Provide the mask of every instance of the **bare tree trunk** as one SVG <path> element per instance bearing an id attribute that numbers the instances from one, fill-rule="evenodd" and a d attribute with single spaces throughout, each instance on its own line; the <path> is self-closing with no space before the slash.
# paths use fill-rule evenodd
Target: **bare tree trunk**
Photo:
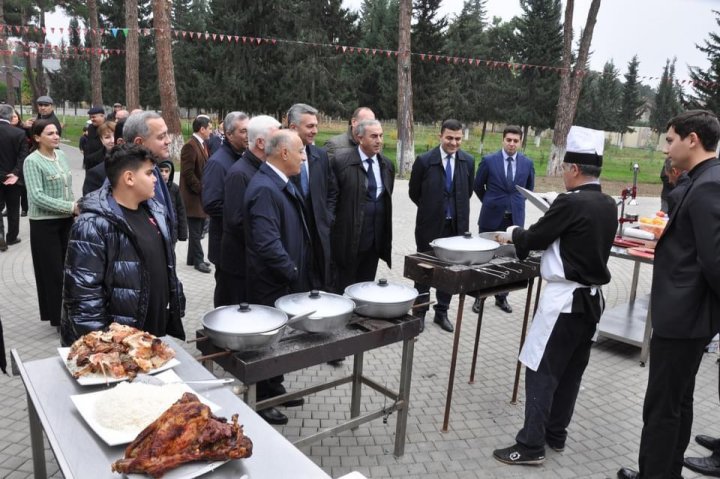
<path id="1" fill-rule="evenodd" d="M 17 98 L 14 86 L 13 85 L 14 82 L 12 72 L 13 74 L 13 67 L 10 55 L 3 55 L 3 59 L 5 71 L 5 79 L 7 87 L 7 94 L 6 99 L 7 103 L 13 106 L 17 105 Z M 4 33 L 0 39 L 0 44 L 4 50 L 11 50 Z M 0 21 L 5 24 L 7 24 L 4 15 L 4 0 L 0 0 Z M 9 36 L 9 28 L 7 31 L 7 36 Z"/>
<path id="2" fill-rule="evenodd" d="M 574 68 L 571 63 L 572 51 L 572 24 L 574 0 L 567 0 L 564 23 L 563 62 L 561 76 L 560 92 L 559 96 L 550 157 L 547 169 L 547 176 L 556 176 L 560 174 L 563 160 L 566 152 L 567 136 L 574 120 L 583 79 L 581 71 L 585 68 L 587 61 L 594 28 L 601 0 L 592 0 L 585 26 L 582 33 L 577 59 Z"/>
<path id="3" fill-rule="evenodd" d="M 171 159 L 178 161 L 183 142 L 179 112 L 172 54 L 170 18 L 170 4 L 168 0 L 153 0 L 152 4 L 154 20 L 156 53 L 157 57 L 159 91 L 161 102 L 162 115 L 167 125 L 171 139 L 170 150 Z"/>
<path id="4" fill-rule="evenodd" d="M 44 50 L 39 50 L 35 60 L 36 81 L 37 89 L 40 94 L 47 94 L 48 90 L 43 62 L 43 56 Z M 44 11 L 40 11 L 39 18 L 40 30 L 39 30 L 41 37 L 39 40 L 39 44 L 45 44 L 45 35 L 41 30 L 45 27 L 44 16 Z"/>
<path id="5" fill-rule="evenodd" d="M 87 0 L 89 24 L 91 30 L 90 37 L 92 51 L 90 56 L 91 76 L 90 80 L 91 86 L 91 96 L 92 104 L 96 106 L 103 106 L 102 89 L 102 82 L 100 64 L 100 54 L 96 52 L 101 48 L 100 34 L 99 30 L 97 4 L 97 0 Z"/>
<path id="6" fill-rule="evenodd" d="M 137 0 L 125 0 L 125 14 L 127 31 L 126 42 L 126 70 L 125 75 L 126 103 L 126 107 L 130 112 L 134 109 L 140 108 L 139 89 L 139 38 L 137 4 Z"/>
<path id="7" fill-rule="evenodd" d="M 398 88 L 398 116 L 397 123 L 398 131 L 397 160 L 400 177 L 404 177 L 414 160 L 415 153 L 413 123 L 413 106 L 412 99 L 413 93 L 411 77 L 411 30 L 412 4 L 411 0 L 400 0 L 399 7 L 399 25 Z"/>

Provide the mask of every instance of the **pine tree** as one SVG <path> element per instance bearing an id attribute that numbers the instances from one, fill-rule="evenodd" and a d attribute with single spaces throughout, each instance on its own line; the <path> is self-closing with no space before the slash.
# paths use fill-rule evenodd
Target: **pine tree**
<path id="1" fill-rule="evenodd" d="M 412 72 L 415 120 L 422 122 L 434 121 L 443 116 L 442 112 L 447 110 L 444 92 L 447 74 L 447 70 L 429 62 L 423 60 L 417 55 L 412 58 Z M 413 15 L 415 22 L 412 26 L 412 48 L 413 52 L 434 53 L 442 48 L 447 21 L 445 17 L 438 17 L 441 0 L 414 0 L 413 5 Z"/>
<path id="2" fill-rule="evenodd" d="M 563 47 L 562 7 L 560 0 L 521 0 L 522 15 L 518 22 L 518 63 L 525 64 L 560 67 Z M 555 109 L 558 99 L 560 81 L 557 74 L 543 71 L 537 68 L 526 68 L 520 70 L 517 80 L 519 84 L 517 89 L 518 97 L 514 103 L 513 122 L 528 126 L 544 129 L 552 127 L 555 120 Z"/>
<path id="3" fill-rule="evenodd" d="M 88 60 L 84 58 L 78 58 L 74 53 L 75 49 L 82 48 L 82 42 L 77 30 L 79 23 L 77 17 L 71 17 L 69 25 L 69 46 L 68 50 L 70 54 L 67 58 L 62 58 L 60 64 L 60 69 L 54 73 L 49 73 L 51 84 L 51 90 L 55 98 L 56 103 L 60 101 L 68 101 L 74 103 L 77 109 L 77 103 L 90 100 L 89 90 L 90 92 Z M 65 46 L 64 40 L 62 46 Z"/>
<path id="4" fill-rule="evenodd" d="M 642 113 L 641 109 L 644 103 L 640 93 L 638 78 L 638 73 L 639 61 L 636 54 L 628 64 L 628 68 L 627 72 L 624 76 L 625 81 L 623 87 L 621 109 L 618 118 L 618 128 L 621 133 L 632 132 L 632 126 Z"/>
<path id="5" fill-rule="evenodd" d="M 597 124 L 596 129 L 607 131 L 619 131 L 619 114 L 621 109 L 622 87 L 618 78 L 618 72 L 612 61 L 605 63 L 602 73 L 597 83 L 597 89 L 595 98 L 594 113 Z"/>
<path id="6" fill-rule="evenodd" d="M 451 64 L 444 68 L 447 72 L 447 79 L 445 91 L 448 117 L 452 117 L 464 121 L 488 120 L 491 115 L 486 101 L 490 88 L 487 68 L 474 65 L 457 65 Z M 462 12 L 449 23 L 445 46 L 445 50 L 451 55 L 478 59 L 486 57 L 487 48 L 485 31 L 486 25 L 486 13 L 485 6 L 486 0 L 465 0 Z"/>
<path id="7" fill-rule="evenodd" d="M 652 129 L 659 133 L 664 132 L 668 121 L 680 112 L 681 104 L 680 91 L 675 79 L 675 68 L 676 58 L 671 61 L 668 59 L 664 68 L 662 76 L 656 93 L 654 106 L 651 112 L 649 122 Z"/>
<path id="8" fill-rule="evenodd" d="M 710 65 L 707 70 L 703 70 L 697 67 L 690 67 L 690 77 L 694 81 L 693 88 L 695 94 L 690 98 L 690 107 L 708 109 L 720 115 L 720 34 L 715 32 L 709 32 L 709 39 L 705 40 L 704 45 L 696 45 L 696 48 L 707 55 Z M 716 23 L 720 28 L 720 11 L 714 11 L 716 18 Z"/>

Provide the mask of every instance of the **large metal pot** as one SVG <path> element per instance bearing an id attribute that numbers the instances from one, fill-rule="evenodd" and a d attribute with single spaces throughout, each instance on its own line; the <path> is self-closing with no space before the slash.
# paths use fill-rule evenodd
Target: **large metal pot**
<path id="1" fill-rule="evenodd" d="M 461 236 L 448 237 L 436 239 L 430 243 L 437 257 L 444 261 L 456 264 L 470 265 L 487 263 L 494 257 L 496 251 L 500 245 L 498 242 L 477 236 L 475 236 L 468 232 Z"/>
<path id="2" fill-rule="evenodd" d="M 277 309 L 266 306 L 243 303 L 243 304 L 219 307 L 203 315 L 201 320 L 206 334 L 215 346 L 241 352 L 258 350 L 269 346 L 280 340 L 284 327 L 288 321 L 287 314 Z"/>
<path id="3" fill-rule="evenodd" d="M 418 291 L 414 287 L 389 282 L 385 279 L 380 279 L 376 282 L 363 282 L 349 285 L 343 293 L 356 303 L 355 312 L 361 315 L 375 318 L 388 319 L 401 317 L 407 314 L 418 295 Z"/>
<path id="4" fill-rule="evenodd" d="M 276 300 L 275 307 L 292 317 L 287 324 L 293 328 L 308 332 L 319 333 L 330 332 L 343 327 L 350 321 L 355 304 L 351 299 L 336 294 L 314 290 L 309 292 L 286 295 Z"/>

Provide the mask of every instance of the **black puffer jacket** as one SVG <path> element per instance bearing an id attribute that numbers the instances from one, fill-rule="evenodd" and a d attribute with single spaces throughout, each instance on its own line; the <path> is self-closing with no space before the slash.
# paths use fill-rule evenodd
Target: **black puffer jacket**
<path id="1" fill-rule="evenodd" d="M 84 197 L 80 206 L 82 213 L 72 228 L 66 258 L 64 277 L 63 312 L 61 327 L 62 344 L 68 346 L 79 337 L 91 331 L 105 329 L 112 321 L 143 329 L 148 308 L 149 294 L 149 273 L 143 266 L 137 245 L 139 240 L 131 230 L 111 192 L 110 186 L 106 185 Z M 166 333 L 184 340 L 185 335 L 181 320 L 184 315 L 185 299 L 181 284 L 177 277 L 175 255 L 163 205 L 151 198 L 145 204 L 163 237 L 168 268 L 170 307 Z"/>

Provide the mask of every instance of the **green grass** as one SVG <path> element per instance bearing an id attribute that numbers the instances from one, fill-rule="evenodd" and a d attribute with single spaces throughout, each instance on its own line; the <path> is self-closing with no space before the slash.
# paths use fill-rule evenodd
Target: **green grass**
<path id="1" fill-rule="evenodd" d="M 662 152 L 647 149 L 629 148 L 620 149 L 616 146 L 606 145 L 604 155 L 602 176 L 604 180 L 612 181 L 631 182 L 633 173 L 632 166 L 636 162 L 640 165 L 638 177 L 640 183 L 660 184 L 659 174 L 665 158 Z M 501 133 L 487 133 L 482 150 L 480 142 L 480 128 L 476 127 L 471 130 L 470 139 L 463 142 L 463 149 L 474 156 L 478 163 L 483 155 L 500 150 L 502 139 Z M 545 176 L 551 145 L 550 139 L 543 139 L 540 148 L 536 147 L 531 139 L 523 153 L 534 161 L 537 176 Z M 438 132 L 436 127 L 416 125 L 415 134 L 415 152 L 420 155 L 438 145 Z M 65 123 L 62 140 L 76 147 L 87 117 L 59 116 L 61 121 Z M 320 124 L 320 131 L 316 139 L 316 144 L 322 146 L 328 138 L 344 132 L 347 127 L 340 123 Z M 383 153 L 396 165 L 397 151 L 397 132 L 394 128 L 388 131 L 386 127 L 385 142 Z M 188 138 L 190 129 L 188 120 L 182 120 L 184 136 Z"/>
<path id="2" fill-rule="evenodd" d="M 606 145 L 603 157 L 603 166 L 602 179 L 609 181 L 618 181 L 627 182 L 632 181 L 634 162 L 639 164 L 638 182 L 655 184 L 660 183 L 659 174 L 663 164 L 665 156 L 662 152 L 646 149 L 628 148 L 620 149 L 615 146 Z M 462 149 L 473 155 L 478 163 L 484 155 L 497 151 L 501 148 L 502 138 L 501 133 L 486 133 L 485 142 L 481 149 L 480 136 L 480 128 L 472 128 L 469 139 L 463 142 Z M 536 147 L 531 138 L 526 149 L 523 153 L 533 160 L 537 176 L 545 176 L 551 145 L 550 139 L 543 139 L 540 148 Z M 439 141 L 438 132 L 433 128 L 425 126 L 416 126 L 415 133 L 415 154 L 421 154 L 437 146 Z M 383 153 L 397 166 L 396 160 L 397 156 L 397 133 L 395 129 L 386 131 Z M 342 125 L 323 125 L 316 139 L 316 144 L 322 146 L 329 137 L 344 132 L 346 127 Z"/>

